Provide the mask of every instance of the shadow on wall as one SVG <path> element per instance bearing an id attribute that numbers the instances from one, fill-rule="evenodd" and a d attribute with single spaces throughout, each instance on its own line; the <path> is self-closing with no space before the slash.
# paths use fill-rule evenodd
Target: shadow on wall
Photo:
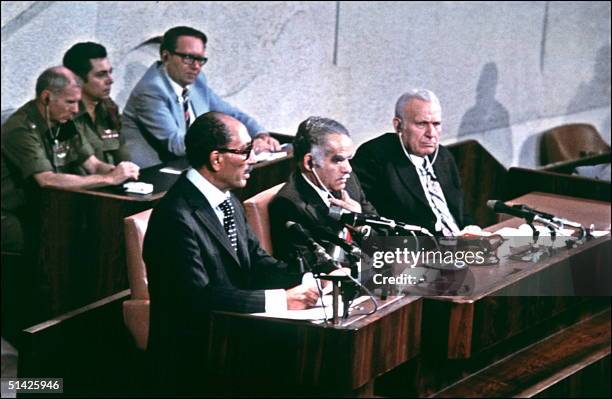
<path id="1" fill-rule="evenodd" d="M 521 148 L 519 154 L 518 165 L 522 167 L 533 167 L 541 165 L 541 161 L 540 157 L 539 157 L 543 132 L 539 132 L 538 134 L 533 134 L 527 137 L 527 139 L 522 143 Z"/>
<path id="2" fill-rule="evenodd" d="M 458 133 L 458 138 L 468 135 L 480 142 L 486 148 L 503 164 L 507 166 L 511 164 L 513 159 L 512 135 L 508 111 L 495 97 L 498 81 L 498 69 L 496 63 L 490 62 L 483 66 L 476 90 L 476 102 L 462 117 Z"/>
<path id="3" fill-rule="evenodd" d="M 610 105 L 611 85 L 611 74 L 610 65 L 611 49 L 610 44 L 599 48 L 596 54 L 593 65 L 593 74 L 589 82 L 582 82 L 579 86 L 574 96 L 570 102 L 567 109 L 568 114 L 584 111 L 589 109 L 606 105 Z"/>
<path id="4" fill-rule="evenodd" d="M 121 91 L 117 95 L 115 101 L 123 108 L 127 102 L 132 90 L 138 81 L 142 78 L 149 67 L 150 63 L 145 65 L 142 61 L 131 61 L 125 66 L 124 79 Z M 152 59 L 151 63 L 159 59 L 159 48 L 162 40 L 162 36 L 157 36 L 147 40 L 133 48 L 127 55 L 126 58 L 133 56 L 138 60 L 147 59 Z"/>
<path id="5" fill-rule="evenodd" d="M 567 114 L 572 114 L 594 108 L 602 107 L 607 105 L 610 106 L 611 90 L 611 69 L 610 65 L 611 53 L 611 49 L 610 45 L 604 45 L 597 50 L 593 65 L 593 74 L 589 82 L 582 82 L 579 86 L 574 96 L 568 105 L 567 110 Z M 606 142 L 610 143 L 610 114 L 602 125 L 600 133 Z"/>

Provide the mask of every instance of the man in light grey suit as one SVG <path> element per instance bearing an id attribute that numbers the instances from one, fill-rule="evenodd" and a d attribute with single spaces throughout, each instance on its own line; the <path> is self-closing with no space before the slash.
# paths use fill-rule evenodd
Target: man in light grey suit
<path id="1" fill-rule="evenodd" d="M 223 100 L 207 85 L 206 77 L 200 70 L 207 60 L 205 56 L 207 38 L 204 33 L 189 27 L 179 26 L 169 30 L 164 34 L 160 48 L 161 61 L 154 62 L 132 91 L 124 110 L 122 132 L 125 136 L 127 146 L 133 161 L 141 167 L 145 167 L 174 159 L 185 155 L 184 139 L 187 128 L 200 115 L 210 111 L 215 111 L 230 115 L 242 122 L 247 128 L 250 136 L 254 138 L 254 148 L 256 152 L 266 150 L 279 150 L 279 143 L 267 134 L 262 126 L 254 119 Z"/>

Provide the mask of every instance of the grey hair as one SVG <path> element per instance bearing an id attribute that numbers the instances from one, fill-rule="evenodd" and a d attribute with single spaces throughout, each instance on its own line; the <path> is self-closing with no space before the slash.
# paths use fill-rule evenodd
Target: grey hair
<path id="1" fill-rule="evenodd" d="M 430 102 L 436 105 L 441 108 L 439 100 L 435 93 L 429 90 L 425 89 L 412 89 L 403 94 L 399 97 L 396 103 L 395 110 L 395 116 L 403 120 L 404 115 L 405 107 L 408 102 L 413 99 L 421 100 L 426 102 Z"/>
<path id="2" fill-rule="evenodd" d="M 350 133 L 341 123 L 329 118 L 312 116 L 301 122 L 293 142 L 295 159 L 302 160 L 305 155 L 310 152 L 317 162 L 321 162 L 325 155 L 325 146 L 327 143 L 327 137 L 332 134 L 341 134 L 350 137 Z"/>
<path id="3" fill-rule="evenodd" d="M 57 94 L 64 90 L 67 86 L 76 85 L 82 88 L 82 80 L 64 67 L 60 66 L 57 66 L 46 69 L 38 78 L 36 84 L 36 96 L 39 97 L 44 90 L 49 90 L 52 94 Z"/>

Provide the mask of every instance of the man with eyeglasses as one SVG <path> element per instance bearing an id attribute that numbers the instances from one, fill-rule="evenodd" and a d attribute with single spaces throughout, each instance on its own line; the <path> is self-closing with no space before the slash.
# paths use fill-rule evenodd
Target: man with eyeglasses
<path id="1" fill-rule="evenodd" d="M 205 75 L 200 71 L 207 61 L 206 54 L 207 37 L 204 33 L 189 27 L 179 26 L 169 30 L 164 34 L 160 48 L 161 60 L 152 65 L 134 88 L 124 110 L 123 119 L 123 129 L 132 159 L 142 168 L 174 159 L 185 155 L 185 146 L 184 139 L 186 131 L 198 116 L 209 111 L 215 111 L 230 115 L 241 121 L 247 128 L 250 136 L 254 138 L 254 147 L 256 151 L 270 150 L 277 151 L 280 147 L 278 142 L 266 133 L 264 128 L 254 119 L 222 99 L 208 86 Z"/>
<path id="2" fill-rule="evenodd" d="M 448 236 L 458 235 L 471 219 L 465 210 L 464 197 L 456 164 L 450 152 L 443 146 L 439 144 L 442 124 L 440 103 L 436 95 L 431 91 L 422 89 L 415 89 L 405 93 L 397 99 L 393 121 L 395 133 L 386 133 L 361 145 L 352 161 L 352 165 L 362 184 L 366 195 L 382 216 L 413 225 L 418 225 L 438 234 Z"/>
<path id="3" fill-rule="evenodd" d="M 143 257 L 147 267 L 151 308 L 149 350 L 155 361 L 158 378 L 165 389 L 197 390 L 192 383 L 206 390 L 206 384 L 200 384 L 207 349 L 204 338 L 207 327 L 207 316 L 212 309 L 239 312 L 260 312 L 278 309 L 303 309 L 315 304 L 319 293 L 313 284 L 301 283 L 302 275 L 289 273 L 285 264 L 273 258 L 264 251 L 248 225 L 240 201 L 229 191 L 246 186 L 253 163 L 251 139 L 245 126 L 233 117 L 215 112 L 209 112 L 198 117 L 188 130 L 185 138 L 186 154 L 191 166 L 179 179 L 154 209 L 149 222 L 144 242 Z"/>

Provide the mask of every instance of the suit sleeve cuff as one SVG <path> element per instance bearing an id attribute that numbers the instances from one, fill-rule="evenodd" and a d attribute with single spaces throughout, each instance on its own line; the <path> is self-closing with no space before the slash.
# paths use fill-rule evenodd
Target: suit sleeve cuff
<path id="1" fill-rule="evenodd" d="M 279 312 L 287 310 L 287 299 L 286 294 L 284 289 L 274 289 L 270 290 L 265 290 L 265 311 L 269 313 L 270 312 Z"/>

